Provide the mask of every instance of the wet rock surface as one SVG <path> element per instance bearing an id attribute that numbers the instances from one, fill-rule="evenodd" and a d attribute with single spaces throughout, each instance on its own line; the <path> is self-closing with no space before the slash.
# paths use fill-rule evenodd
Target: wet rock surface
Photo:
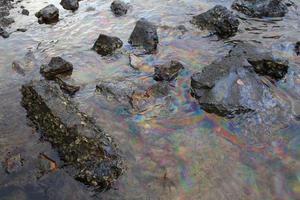
<path id="1" fill-rule="evenodd" d="M 129 5 L 123 1 L 119 0 L 114 0 L 116 1 L 113 1 L 111 5 L 111 9 L 115 16 L 121 16 L 126 15 L 129 8 Z"/>
<path id="2" fill-rule="evenodd" d="M 172 60 L 172 61 L 166 63 L 162 65 L 155 66 L 154 80 L 161 81 L 171 81 L 175 79 L 178 75 L 179 71 L 185 67 L 180 63 L 180 62 Z"/>
<path id="3" fill-rule="evenodd" d="M 288 8 L 286 4 L 281 0 L 235 0 L 232 5 L 232 8 L 248 16 L 252 17 L 256 17 L 260 18 L 265 17 L 282 17 L 288 12 Z"/>
<path id="4" fill-rule="evenodd" d="M 47 65 L 42 65 L 40 71 L 40 72 L 45 78 L 50 79 L 54 79 L 57 75 L 62 74 L 68 74 L 72 73 L 73 69 L 73 64 L 67 61 L 60 57 L 53 57 Z"/>
<path id="5" fill-rule="evenodd" d="M 133 46 L 136 47 L 143 47 L 146 52 L 147 53 L 151 53 L 155 51 L 156 51 L 159 41 L 157 31 L 157 27 L 152 23 L 143 18 L 138 21 L 137 22 L 133 31 L 131 34 L 131 35 L 128 42 Z"/>
<path id="6" fill-rule="evenodd" d="M 207 29 L 216 33 L 219 37 L 223 38 L 227 38 L 232 36 L 238 31 L 239 23 L 238 19 L 236 18 L 232 12 L 225 7 L 223 6 L 217 5 L 211 9 L 199 15 L 193 17 L 191 21 L 191 23 L 203 29 Z"/>
<path id="7" fill-rule="evenodd" d="M 38 18 L 38 22 L 41 24 L 45 23 L 46 24 L 50 24 L 55 23 L 59 21 L 59 12 L 58 8 L 57 8 L 52 4 L 49 5 L 42 9 L 34 15 Z"/>
<path id="8" fill-rule="evenodd" d="M 56 82 L 64 92 L 72 96 L 73 95 L 80 90 L 80 86 L 72 85 L 66 82 L 59 77 L 56 77 L 55 80 Z"/>
<path id="9" fill-rule="evenodd" d="M 60 4 L 61 4 L 64 9 L 69 10 L 75 11 L 76 10 L 79 8 L 79 1 L 77 0 L 61 0 Z"/>
<path id="10" fill-rule="evenodd" d="M 113 37 L 102 34 L 100 34 L 94 45 L 92 49 L 98 53 L 99 54 L 103 56 L 105 56 L 113 54 L 114 52 L 115 51 L 123 46 L 123 42 L 118 38 L 117 37 Z"/>
<path id="11" fill-rule="evenodd" d="M 299 55 L 300 55 L 300 41 L 299 41 L 295 44 L 295 48 L 294 49 L 296 54 Z"/>
<path id="12" fill-rule="evenodd" d="M 275 75 L 275 79 L 283 76 L 286 72 L 286 70 L 281 71 L 281 65 L 275 70 L 270 70 L 268 64 L 264 65 L 258 64 L 256 63 L 272 63 L 270 66 L 276 65 L 276 61 L 269 58 L 270 54 L 261 51 L 261 49 L 249 44 L 238 44 L 231 50 L 229 54 L 222 59 L 215 61 L 211 64 L 205 67 L 202 72 L 196 73 L 192 76 L 191 81 L 192 95 L 197 98 L 200 105 L 205 111 L 217 114 L 222 116 L 233 117 L 237 114 L 253 111 L 273 106 L 275 101 L 270 90 L 262 81 L 256 73 L 267 75 Z M 262 69 L 256 66 L 263 66 L 266 68 Z M 256 62 L 250 62 L 254 60 Z"/>
<path id="13" fill-rule="evenodd" d="M 63 94 L 58 85 L 53 82 L 43 81 L 38 81 L 23 85 L 21 90 L 22 94 L 22 105 L 26 108 L 28 117 L 42 134 L 45 139 L 51 143 L 53 147 L 57 150 L 61 158 L 65 163 L 68 173 L 75 177 L 75 179 L 80 181 L 87 185 L 94 186 L 102 191 L 108 189 L 123 172 L 123 164 L 117 148 L 110 136 L 105 133 L 102 129 L 95 124 L 91 118 L 80 112 L 76 106 Z"/>
<path id="14" fill-rule="evenodd" d="M 0 36 L 2 36 L 4 38 L 8 38 L 9 37 L 9 33 L 2 28 L 0 26 Z"/>

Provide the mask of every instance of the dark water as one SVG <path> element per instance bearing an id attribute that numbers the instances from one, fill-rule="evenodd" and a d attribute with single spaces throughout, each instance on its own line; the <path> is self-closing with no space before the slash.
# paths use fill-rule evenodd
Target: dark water
<path id="1" fill-rule="evenodd" d="M 300 57 L 294 53 L 294 43 L 300 40 L 300 29 L 299 10 L 291 8 L 289 14 L 282 19 L 255 19 L 241 20 L 240 32 L 234 37 L 227 40 L 219 40 L 215 37 L 206 37 L 209 33 L 195 28 L 188 23 L 192 15 L 200 13 L 218 4 L 230 6 L 232 1 L 158 0 L 145 1 L 141 0 L 128 1 L 133 6 L 127 16 L 118 18 L 113 16 L 109 8 L 111 1 L 103 0 L 81 0 L 79 10 L 73 13 L 62 9 L 58 0 L 46 1 L 27 0 L 22 3 L 31 13 L 29 17 L 18 14 L 19 8 L 11 11 L 11 15 L 15 17 L 15 21 L 10 30 L 18 28 L 28 28 L 26 33 L 14 33 L 7 39 L 0 38 L 0 160 L 3 166 L 0 171 L 0 198 L 9 196 L 10 192 L 18 199 L 27 194 L 32 199 L 42 199 L 34 194 L 35 188 L 27 185 L 43 179 L 38 172 L 39 153 L 45 154 L 60 163 L 58 157 L 48 142 L 40 141 L 40 135 L 31 127 L 24 110 L 20 105 L 21 95 L 19 91 L 21 84 L 32 79 L 39 79 L 39 66 L 54 56 L 61 56 L 75 64 L 71 80 L 82 88 L 74 98 L 82 110 L 95 118 L 103 128 L 114 137 L 119 144 L 126 160 L 128 170 L 118 181 L 113 189 L 105 193 L 92 195 L 96 199 L 146 200 L 151 199 L 205 200 L 240 199 L 280 199 L 296 200 L 300 198 L 300 123 L 295 116 L 300 115 Z M 267 48 L 272 49 L 275 55 L 286 57 L 290 62 L 290 68 L 287 76 L 275 85 L 266 81 L 283 107 L 273 107 L 258 114 L 230 119 L 225 119 L 202 111 L 195 100 L 189 95 L 190 75 L 228 52 L 234 41 L 261 42 Z M 104 101 L 95 91 L 95 84 L 101 79 L 132 74 L 147 86 L 154 83 L 151 77 L 153 70 L 153 64 L 174 58 L 184 63 L 186 69 L 182 72 L 173 86 L 170 104 L 166 106 L 158 102 L 143 112 L 128 113 L 122 105 Z M 160 45 L 157 54 L 143 57 L 142 73 L 135 72 L 129 65 L 128 54 L 130 47 L 126 43 L 137 19 L 145 17 L 159 26 Z M 124 48 L 111 58 L 102 58 L 90 49 L 100 33 L 108 34 L 120 37 L 125 43 Z M 88 188 L 67 178 L 62 178 L 61 186 L 54 187 L 51 182 L 44 182 L 43 187 L 56 189 L 66 194 L 66 199 L 80 199 L 79 193 L 88 196 L 92 193 Z M 54 25 L 38 25 L 34 13 L 51 2 L 60 8 L 60 21 Z M 4 168 L 5 160 L 12 155 L 21 155 L 22 165 L 17 172 L 6 174 Z M 21 62 L 25 68 L 26 77 L 17 73 L 11 68 L 14 60 Z M 184 33 L 176 27 L 183 24 L 187 29 Z M 15 187 L 20 187 L 23 192 L 18 196 Z M 61 173 L 61 169 L 48 173 Z M 300 2 L 294 1 L 299 6 Z"/>

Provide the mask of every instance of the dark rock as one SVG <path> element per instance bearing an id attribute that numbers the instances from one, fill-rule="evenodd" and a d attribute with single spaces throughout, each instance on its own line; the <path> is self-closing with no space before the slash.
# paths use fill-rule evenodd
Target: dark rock
<path id="1" fill-rule="evenodd" d="M 288 8 L 286 4 L 281 0 L 235 0 L 232 5 L 232 8 L 248 16 L 252 17 L 256 17 L 260 18 L 265 17 L 282 17 L 288 12 Z"/>
<path id="2" fill-rule="evenodd" d="M 0 24 L 1 26 L 6 27 L 14 23 L 16 21 L 12 18 L 8 17 L 3 17 L 5 18 L 0 18 Z"/>
<path id="3" fill-rule="evenodd" d="M 295 45 L 295 50 L 294 48 L 296 55 L 300 55 L 300 41 L 298 41 Z"/>
<path id="4" fill-rule="evenodd" d="M 53 57 L 49 63 L 49 64 L 41 66 L 40 72 L 45 78 L 50 79 L 54 79 L 57 75 L 62 74 L 68 74 L 72 73 L 73 69 L 73 65 L 70 62 L 66 61 L 60 57 Z"/>
<path id="5" fill-rule="evenodd" d="M 162 65 L 155 66 L 155 69 L 154 80 L 159 81 L 170 81 L 174 79 L 178 76 L 179 71 L 184 68 L 182 64 L 180 62 L 171 60 L 173 61 L 171 61 Z"/>
<path id="6" fill-rule="evenodd" d="M 142 18 L 137 22 L 135 27 L 130 37 L 128 42 L 133 46 L 139 46 L 143 47 L 146 51 L 147 53 L 151 53 L 155 51 L 159 42 L 158 36 L 157 33 L 157 27 L 153 24 L 152 23 L 147 21 L 146 19 Z"/>
<path id="7" fill-rule="evenodd" d="M 127 12 L 129 8 L 128 4 L 120 0 L 116 0 L 114 1 L 113 1 L 111 5 L 111 9 L 115 16 L 121 16 L 126 15 Z"/>
<path id="8" fill-rule="evenodd" d="M 264 53 L 261 49 L 248 44 L 240 44 L 235 46 L 227 56 L 220 60 L 218 60 L 205 67 L 202 72 L 196 73 L 191 77 L 191 86 L 192 94 L 198 101 L 201 106 L 205 111 L 217 114 L 223 116 L 232 117 L 237 114 L 259 110 L 270 105 L 274 102 L 272 94 L 268 87 L 262 82 L 260 78 L 255 72 L 268 75 L 275 73 L 277 77 L 283 73 L 274 71 L 271 73 L 266 70 L 258 71 L 256 63 L 268 63 L 274 62 L 270 58 L 268 53 Z M 276 60 L 274 63 L 269 65 L 261 65 L 267 68 L 270 66 L 275 66 Z M 255 60 L 251 65 L 247 60 Z"/>
<path id="9" fill-rule="evenodd" d="M 22 9 L 22 12 L 20 12 L 24 15 L 28 16 L 30 14 L 28 10 L 26 9 Z"/>
<path id="10" fill-rule="evenodd" d="M 41 24 L 43 23 L 48 24 L 55 23 L 59 21 L 59 12 L 58 8 L 57 8 L 52 4 L 49 5 L 42 9 L 34 15 L 38 18 L 38 22 Z"/>
<path id="11" fill-rule="evenodd" d="M 25 28 L 19 28 L 15 31 L 20 32 L 26 32 L 28 30 Z"/>
<path id="12" fill-rule="evenodd" d="M 73 95 L 80 90 L 80 86 L 75 86 L 67 83 L 60 78 L 58 77 L 56 77 L 55 80 L 56 82 L 64 92 L 72 96 Z"/>
<path id="13" fill-rule="evenodd" d="M 2 36 L 4 38 L 8 38 L 9 37 L 9 33 L 2 28 L 0 26 L 0 36 Z"/>
<path id="14" fill-rule="evenodd" d="M 98 53 L 99 54 L 103 56 L 111 55 L 114 51 L 122 47 L 123 46 L 123 42 L 118 38 L 116 37 L 112 37 L 102 34 L 100 34 L 94 45 L 92 49 Z"/>
<path id="15" fill-rule="evenodd" d="M 88 185 L 97 187 L 104 190 L 109 189 L 114 182 L 123 173 L 123 164 L 117 148 L 111 137 L 95 124 L 94 120 L 79 111 L 77 107 L 61 90 L 57 84 L 51 81 L 41 80 L 43 81 L 32 82 L 22 86 L 22 105 L 27 111 L 28 117 L 40 131 L 45 139 L 49 141 L 58 152 L 60 157 L 71 170 L 67 171 L 78 180 Z"/>
<path id="16" fill-rule="evenodd" d="M 76 10 L 79 8 L 79 1 L 77 0 L 61 0 L 60 4 L 61 4 L 64 9 L 69 10 L 75 11 Z"/>
<path id="17" fill-rule="evenodd" d="M 203 29 L 207 29 L 216 33 L 219 37 L 223 38 L 227 38 L 232 36 L 238 31 L 239 23 L 238 19 L 234 16 L 232 12 L 225 7 L 223 6 L 217 5 L 211 9 L 199 15 L 193 17 L 191 21 L 191 23 Z"/>

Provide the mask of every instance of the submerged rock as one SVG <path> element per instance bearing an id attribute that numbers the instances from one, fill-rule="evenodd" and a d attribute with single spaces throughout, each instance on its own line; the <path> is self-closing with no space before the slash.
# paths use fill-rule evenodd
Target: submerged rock
<path id="1" fill-rule="evenodd" d="M 180 62 L 171 60 L 173 61 L 171 61 L 162 65 L 155 66 L 154 80 L 159 81 L 171 81 L 177 77 L 180 70 L 184 68 L 182 64 Z"/>
<path id="2" fill-rule="evenodd" d="M 55 79 L 56 82 L 64 92 L 72 96 L 73 95 L 80 90 L 80 86 L 77 86 L 69 84 L 62 80 L 61 78 L 57 77 Z"/>
<path id="3" fill-rule="evenodd" d="M 113 1 L 111 5 L 111 9 L 115 16 L 121 16 L 126 15 L 127 12 L 129 8 L 129 5 L 126 3 L 120 0 L 117 0 Z"/>
<path id="4" fill-rule="evenodd" d="M 232 5 L 232 8 L 248 16 L 252 17 L 256 17 L 260 18 L 265 17 L 282 17 L 288 12 L 288 8 L 286 4 L 281 0 L 235 0 Z"/>
<path id="5" fill-rule="evenodd" d="M 238 19 L 234 16 L 232 12 L 225 7 L 223 6 L 217 5 L 211 9 L 199 15 L 193 17 L 191 21 L 191 23 L 203 29 L 207 29 L 216 33 L 219 37 L 223 38 L 227 38 L 232 36 L 238 31 L 239 23 Z"/>
<path id="6" fill-rule="evenodd" d="M 295 48 L 294 48 L 296 55 L 300 55 L 300 41 L 299 41 L 295 44 Z"/>
<path id="7" fill-rule="evenodd" d="M 240 44 L 235 46 L 227 56 L 220 60 L 214 62 L 204 68 L 202 72 L 195 73 L 191 78 L 191 86 L 192 94 L 198 101 L 201 106 L 205 111 L 217 114 L 223 116 L 232 117 L 237 114 L 253 111 L 268 107 L 274 105 L 274 100 L 271 92 L 267 86 L 262 82 L 259 76 L 255 72 L 266 75 L 275 75 L 276 78 L 284 74 L 281 70 L 281 64 L 277 71 L 267 70 L 270 66 L 276 66 L 276 61 L 270 59 L 269 54 L 264 52 L 260 49 L 248 44 Z M 255 60 L 255 62 L 248 62 L 248 60 L 252 61 Z M 259 68 L 256 66 L 260 66 L 264 69 Z"/>
<path id="8" fill-rule="evenodd" d="M 21 65 L 21 63 L 17 61 L 13 61 L 12 65 L 12 69 L 17 73 L 23 76 L 25 76 L 25 71 Z"/>
<path id="9" fill-rule="evenodd" d="M 93 186 L 103 190 L 109 189 L 114 182 L 122 173 L 124 168 L 123 163 L 116 146 L 111 137 L 95 124 L 93 120 L 78 110 L 77 106 L 66 96 L 62 92 L 57 84 L 51 81 L 42 80 L 42 81 L 33 82 L 23 85 L 21 90 L 22 94 L 22 105 L 27 111 L 28 118 L 33 122 L 36 127 L 42 134 L 45 139 L 49 141 L 58 152 L 61 158 L 71 170 L 67 171 L 78 180 L 88 185 Z"/>
<path id="10" fill-rule="evenodd" d="M 61 4 L 64 9 L 69 10 L 75 11 L 76 10 L 79 8 L 79 1 L 77 0 L 61 0 L 60 4 Z"/>
<path id="11" fill-rule="evenodd" d="M 72 73 L 73 69 L 73 67 L 72 63 L 69 62 L 60 57 L 54 57 L 50 60 L 49 64 L 41 66 L 40 72 L 45 78 L 50 79 L 54 79 L 57 75 L 61 74 Z"/>
<path id="12" fill-rule="evenodd" d="M 100 34 L 94 45 L 92 49 L 98 53 L 99 54 L 103 56 L 111 55 L 114 51 L 122 47 L 123 46 L 123 42 L 118 38 L 117 37 L 113 37 L 102 34 Z"/>
<path id="13" fill-rule="evenodd" d="M 38 18 L 38 22 L 41 24 L 43 23 L 48 24 L 55 23 L 59 21 L 59 12 L 58 8 L 57 8 L 52 4 L 49 5 L 42 9 L 34 15 Z"/>
<path id="14" fill-rule="evenodd" d="M 135 47 L 138 46 L 143 47 L 146 51 L 147 53 L 151 53 L 155 51 L 159 42 L 158 36 L 157 33 L 157 27 L 152 23 L 143 18 L 137 22 L 135 27 L 130 37 L 128 42 L 133 46 Z"/>
<path id="15" fill-rule="evenodd" d="M 0 36 L 2 36 L 4 38 L 8 38 L 9 37 L 9 33 L 2 28 L 0 26 Z"/>

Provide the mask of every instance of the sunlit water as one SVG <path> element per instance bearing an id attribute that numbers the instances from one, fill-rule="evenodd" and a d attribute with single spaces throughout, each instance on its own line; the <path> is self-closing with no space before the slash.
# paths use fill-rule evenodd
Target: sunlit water
<path id="1" fill-rule="evenodd" d="M 300 198 L 300 124 L 294 116 L 300 113 L 300 80 L 299 71 L 300 57 L 293 52 L 293 44 L 300 39 L 300 28 L 299 11 L 292 7 L 285 19 L 271 20 L 241 20 L 240 32 L 236 36 L 225 41 L 209 36 L 209 32 L 199 30 L 188 23 L 192 16 L 200 13 L 218 4 L 230 7 L 231 1 L 159 0 L 136 0 L 128 1 L 133 6 L 125 17 L 116 18 L 110 11 L 110 0 L 81 0 L 79 10 L 73 13 L 62 9 L 58 0 L 46 1 L 27 0 L 22 3 L 32 13 L 28 17 L 17 14 L 20 9 L 12 10 L 11 14 L 17 18 L 10 29 L 27 28 L 25 33 L 14 32 L 8 39 L 0 39 L 0 159 L 4 159 L 8 152 L 21 153 L 28 174 L 8 175 L 1 171 L 0 186 L 18 183 L 24 185 L 28 181 L 35 181 L 34 174 L 35 166 L 31 165 L 40 153 L 45 151 L 52 155 L 57 156 L 48 143 L 39 140 L 40 136 L 29 126 L 25 111 L 20 105 L 21 96 L 19 89 L 22 84 L 31 79 L 39 79 L 39 68 L 42 63 L 46 63 L 54 56 L 61 56 L 75 64 L 71 79 L 82 88 L 74 99 L 83 111 L 94 117 L 101 126 L 114 137 L 123 153 L 128 170 L 110 191 L 95 195 L 96 199 L 148 200 L 165 199 L 169 200 L 228 199 L 282 199 L 295 200 Z M 287 77 L 275 85 L 269 84 L 284 107 L 249 116 L 226 119 L 202 111 L 197 103 L 189 94 L 190 82 L 190 75 L 216 59 L 226 54 L 234 42 L 238 40 L 260 42 L 267 48 L 271 48 L 275 54 L 288 58 L 291 66 Z M 118 76 L 132 75 L 148 86 L 154 83 L 151 77 L 153 64 L 176 58 L 186 66 L 176 81 L 172 82 L 171 103 L 163 110 L 159 104 L 141 113 L 128 112 L 123 105 L 105 101 L 95 91 L 95 86 L 100 79 Z M 144 57 L 145 70 L 137 72 L 129 66 L 128 54 L 131 50 L 127 42 L 137 20 L 143 16 L 158 25 L 160 43 L 157 54 Z M 123 40 L 125 46 L 112 57 L 102 58 L 90 49 L 100 33 L 117 36 Z M 60 9 L 60 21 L 54 25 L 39 25 L 33 14 L 50 2 L 54 4 Z M 24 64 L 27 75 L 24 77 L 13 71 L 11 65 L 14 60 L 19 60 Z M 175 27 L 183 25 L 189 30 L 184 33 Z"/>

